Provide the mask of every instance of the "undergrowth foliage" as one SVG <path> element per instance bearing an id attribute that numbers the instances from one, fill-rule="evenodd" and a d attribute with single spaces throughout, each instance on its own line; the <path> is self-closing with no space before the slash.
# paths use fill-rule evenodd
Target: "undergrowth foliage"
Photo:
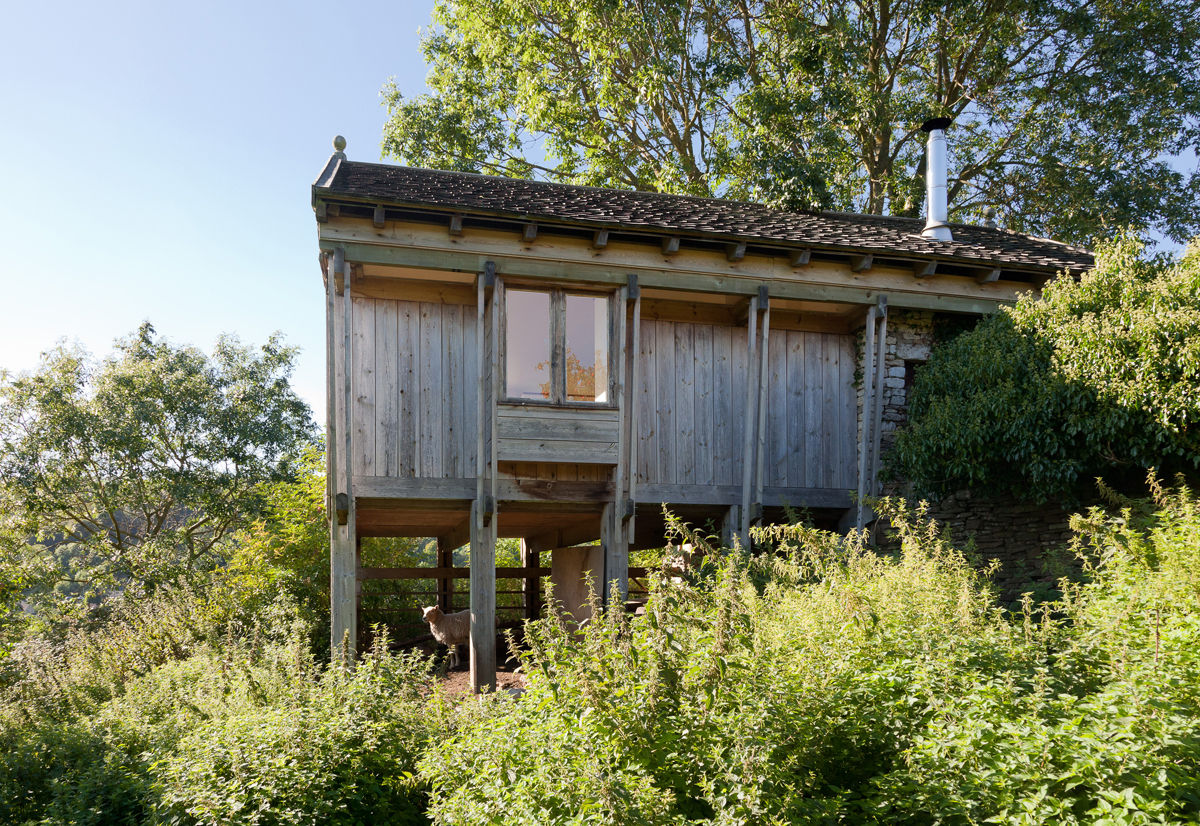
<path id="1" fill-rule="evenodd" d="M 420 767 L 432 785 L 431 815 L 438 823 L 1046 823 L 1189 822 L 1200 813 L 1200 558 L 1200 518 L 1190 493 L 1161 494 L 1160 511 L 1139 521 L 1093 512 L 1078 521 L 1079 545 L 1093 559 L 1091 583 L 1070 587 L 1062 602 L 1012 613 L 997 607 L 986 581 L 930 524 L 895 501 L 883 506 L 902 544 L 895 557 L 879 556 L 855 533 L 846 539 L 799 524 L 765 529 L 756 538 L 775 552 L 756 558 L 737 551 L 711 559 L 690 582 L 660 575 L 643 618 L 611 610 L 578 628 L 553 618 L 531 626 L 523 661 L 531 686 L 520 702 L 495 705 L 486 721 L 462 727 L 446 746 L 426 752 Z"/>
<path id="2" fill-rule="evenodd" d="M 52 649 L 14 648 L 21 676 L 0 684 L 0 824 L 347 824 L 372 822 L 460 824 L 1191 823 L 1200 818 L 1200 502 L 1183 486 L 1168 490 L 1151 480 L 1152 499 L 1076 517 L 1076 545 L 1090 578 L 1065 584 L 1059 601 L 999 608 L 987 580 L 918 509 L 890 500 L 880 506 L 898 539 L 898 551 L 882 556 L 859 534 L 842 537 L 801 524 L 764 528 L 755 536 L 760 553 L 720 549 L 680 524 L 680 533 L 708 554 L 696 569 L 657 573 L 644 616 L 608 608 L 580 626 L 553 616 L 528 624 L 521 661 L 529 682 L 526 694 L 452 702 L 430 680 L 427 660 L 393 652 L 383 639 L 349 671 L 323 666 L 312 654 L 303 612 L 286 602 L 264 603 L 244 618 L 226 611 L 211 634 L 189 634 L 213 602 L 181 596 L 107 644 L 80 631 Z"/>

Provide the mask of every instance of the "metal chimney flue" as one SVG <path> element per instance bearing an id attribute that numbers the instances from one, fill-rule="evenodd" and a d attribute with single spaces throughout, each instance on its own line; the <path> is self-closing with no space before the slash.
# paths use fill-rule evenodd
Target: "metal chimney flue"
<path id="1" fill-rule="evenodd" d="M 928 133 L 927 148 L 926 181 L 927 223 L 921 234 L 926 238 L 943 241 L 952 241 L 953 237 L 948 222 L 947 169 L 947 142 L 944 130 L 951 124 L 951 118 L 931 118 L 922 124 L 921 129 Z"/>

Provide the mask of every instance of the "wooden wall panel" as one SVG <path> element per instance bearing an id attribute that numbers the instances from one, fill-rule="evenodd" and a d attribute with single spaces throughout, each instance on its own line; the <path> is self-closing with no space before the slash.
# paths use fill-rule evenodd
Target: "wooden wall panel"
<path id="1" fill-rule="evenodd" d="M 462 305 L 366 298 L 353 299 L 352 357 L 354 362 L 353 410 L 354 470 L 356 475 L 435 478 L 463 478 L 475 475 L 477 413 L 476 338 L 474 309 Z"/>
<path id="2" fill-rule="evenodd" d="M 355 474 L 434 478 L 473 478 L 476 464 L 476 333 L 473 306 L 376 298 L 355 298 L 353 303 L 355 384 L 352 395 L 353 457 Z M 640 329 L 638 382 L 633 394 L 639 419 L 638 481 L 646 484 L 741 485 L 747 393 L 757 382 L 748 382 L 745 327 L 700 322 L 646 319 Z M 764 485 L 774 488 L 854 488 L 857 462 L 854 340 L 849 335 L 774 329 L 769 348 Z M 538 478 L 606 479 L 609 448 L 573 446 L 571 455 L 553 456 L 553 442 L 572 442 L 555 434 L 519 434 L 514 431 L 502 435 L 509 447 L 521 449 L 507 457 L 530 463 Z M 598 442 L 610 436 L 598 430 L 580 441 Z M 505 428 L 525 426 L 509 421 Z"/>
<path id="3" fill-rule="evenodd" d="M 679 484 L 695 484 L 695 354 L 693 346 L 693 329 L 696 325 L 688 323 L 674 323 L 675 393 L 675 402 L 673 410 L 675 423 L 674 428 L 675 443 L 674 454 L 675 468 L 674 481 Z"/>
<path id="4" fill-rule="evenodd" d="M 638 482 L 650 484 L 740 485 L 742 481 L 744 428 L 747 422 L 747 393 L 758 383 L 747 374 L 747 348 L 745 327 L 646 318 L 642 323 L 638 387 L 634 395 L 639 408 Z M 856 464 L 853 338 L 844 334 L 774 329 L 768 349 L 764 484 L 771 488 L 790 487 L 853 488 Z"/>
<path id="5" fill-rule="evenodd" d="M 372 299 L 352 297 L 352 326 L 351 345 L 352 367 L 352 417 L 351 421 L 353 445 L 352 458 L 353 472 L 357 475 L 375 475 L 376 363 L 374 344 L 375 334 L 375 303 Z"/>
<path id="6" fill-rule="evenodd" d="M 694 416 L 695 484 L 714 485 L 714 472 L 713 451 L 716 432 L 714 391 L 715 383 L 715 373 L 713 339 L 714 329 L 712 325 L 696 324 L 693 330 L 693 345 L 695 357 L 694 376 Z"/>
<path id="7" fill-rule="evenodd" d="M 734 404 L 734 362 L 732 341 L 737 334 L 736 328 L 721 325 L 712 327 L 712 418 L 713 431 L 711 436 L 713 484 L 734 484 L 735 465 L 740 473 L 740 462 L 735 460 L 741 444 L 737 423 L 737 408 Z"/>

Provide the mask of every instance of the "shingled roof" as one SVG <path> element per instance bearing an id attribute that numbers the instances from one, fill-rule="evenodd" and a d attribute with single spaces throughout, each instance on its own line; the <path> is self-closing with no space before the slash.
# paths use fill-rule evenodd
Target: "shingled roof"
<path id="1" fill-rule="evenodd" d="M 1050 240 L 1003 230 L 964 224 L 951 224 L 954 240 L 946 243 L 921 237 L 922 219 L 828 212 L 790 212 L 748 202 L 571 185 L 476 174 L 341 160 L 334 156 L 313 187 L 313 200 L 342 198 L 384 204 L 614 230 L 655 232 L 722 240 L 839 251 L 864 251 L 879 255 L 947 260 L 993 266 L 1080 271 L 1093 266 L 1093 256 L 1087 250 Z"/>

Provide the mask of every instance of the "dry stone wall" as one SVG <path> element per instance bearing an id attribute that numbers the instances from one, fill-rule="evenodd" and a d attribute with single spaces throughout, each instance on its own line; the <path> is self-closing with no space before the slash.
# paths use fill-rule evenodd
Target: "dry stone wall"
<path id="1" fill-rule="evenodd" d="M 1069 520 L 1070 512 L 1053 503 L 1039 505 L 1017 501 L 1008 497 L 992 497 L 978 491 L 961 490 L 929 504 L 928 516 L 949 528 L 956 547 L 972 549 L 981 566 L 997 559 L 1000 563 L 995 582 L 1004 597 L 1011 600 L 1024 591 L 1049 587 L 1071 571 L 1070 554 L 1066 550 L 1070 537 Z M 934 315 L 930 312 L 891 310 L 889 314 L 885 350 L 885 371 L 881 442 L 884 453 L 893 445 L 898 428 L 907 421 L 909 384 L 913 374 L 928 357 L 934 342 Z M 903 481 L 884 481 L 882 493 L 912 498 L 912 492 Z"/>

